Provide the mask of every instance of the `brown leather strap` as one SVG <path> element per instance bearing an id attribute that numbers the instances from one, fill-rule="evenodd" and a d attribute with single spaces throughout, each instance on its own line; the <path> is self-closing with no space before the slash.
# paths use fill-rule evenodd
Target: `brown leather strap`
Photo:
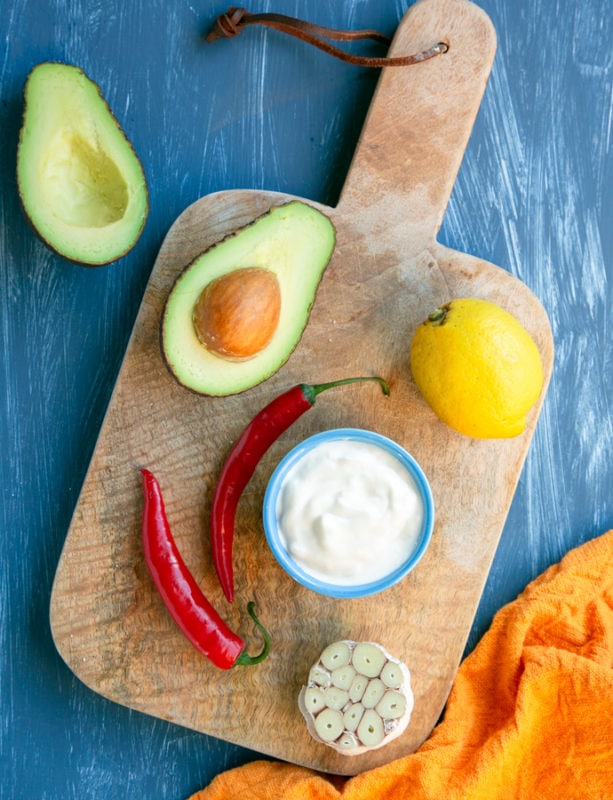
<path id="1" fill-rule="evenodd" d="M 230 7 L 227 12 L 218 16 L 213 26 L 206 36 L 206 41 L 210 43 L 220 38 L 231 38 L 237 35 L 248 25 L 263 25 L 293 36 L 347 63 L 362 66 L 372 67 L 403 66 L 415 64 L 446 52 L 450 48 L 446 42 L 439 42 L 419 53 L 402 56 L 384 57 L 369 57 L 350 54 L 324 40 L 327 39 L 345 42 L 368 39 L 384 44 L 390 45 L 389 38 L 374 30 L 343 31 L 324 27 L 289 16 L 273 13 L 251 14 L 241 7 Z"/>

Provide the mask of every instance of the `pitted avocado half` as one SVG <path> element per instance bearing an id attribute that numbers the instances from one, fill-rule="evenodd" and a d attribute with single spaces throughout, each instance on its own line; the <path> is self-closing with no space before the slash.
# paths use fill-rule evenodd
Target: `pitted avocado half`
<path id="1" fill-rule="evenodd" d="M 168 297 L 162 317 L 161 332 L 162 351 L 170 371 L 182 385 L 200 394 L 221 396 L 239 393 L 260 383 L 276 372 L 286 361 L 298 343 L 307 324 L 318 286 L 335 246 L 335 230 L 327 216 L 302 201 L 292 201 L 274 207 L 251 223 L 213 246 L 195 259 L 178 277 Z"/>
<path id="2" fill-rule="evenodd" d="M 85 265 L 101 265 L 117 260 L 134 246 L 144 227 L 148 212 L 148 191 L 141 163 L 101 94 L 99 87 L 78 67 L 66 64 L 46 62 L 34 67 L 27 79 L 24 92 L 25 104 L 17 158 L 18 187 L 23 207 L 35 230 L 48 246 L 66 258 Z"/>

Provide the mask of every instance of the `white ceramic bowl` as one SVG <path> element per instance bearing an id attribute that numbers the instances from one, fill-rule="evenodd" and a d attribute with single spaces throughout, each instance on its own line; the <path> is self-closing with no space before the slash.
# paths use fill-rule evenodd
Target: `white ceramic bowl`
<path id="1" fill-rule="evenodd" d="M 289 575 L 302 585 L 320 594 L 340 598 L 354 598 L 368 596 L 385 590 L 399 582 L 417 565 L 430 543 L 434 522 L 434 502 L 428 481 L 418 462 L 401 446 L 389 438 L 368 430 L 353 428 L 342 428 L 323 432 L 307 438 L 291 450 L 281 461 L 273 472 L 266 491 L 263 506 L 263 524 L 268 543 L 276 559 Z M 297 563 L 288 550 L 278 524 L 278 502 L 285 483 L 294 467 L 308 454 L 322 443 L 338 440 L 361 442 L 377 446 L 393 457 L 407 471 L 419 495 L 423 509 L 423 516 L 415 546 L 405 560 L 383 576 L 367 582 L 335 582 L 317 574 Z M 373 546 L 376 547 L 376 531 L 373 531 Z"/>

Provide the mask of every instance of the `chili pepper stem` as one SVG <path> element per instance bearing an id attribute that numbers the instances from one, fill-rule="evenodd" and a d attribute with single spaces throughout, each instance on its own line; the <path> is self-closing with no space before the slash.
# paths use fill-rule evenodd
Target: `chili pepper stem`
<path id="1" fill-rule="evenodd" d="M 372 381 L 378 382 L 381 387 L 382 391 L 385 396 L 390 396 L 390 391 L 389 386 L 385 380 L 377 376 L 362 376 L 358 377 L 347 378 L 320 384 L 300 384 L 301 388 L 307 400 L 313 405 L 317 396 L 321 393 L 331 388 L 352 383 Z"/>
<path id="2" fill-rule="evenodd" d="M 235 665 L 241 665 L 246 666 L 258 664 L 266 658 L 270 649 L 270 636 L 258 618 L 255 611 L 255 602 L 249 601 L 247 608 L 248 612 L 261 634 L 264 641 L 263 647 L 260 653 L 252 657 L 244 651 L 237 658 Z"/>

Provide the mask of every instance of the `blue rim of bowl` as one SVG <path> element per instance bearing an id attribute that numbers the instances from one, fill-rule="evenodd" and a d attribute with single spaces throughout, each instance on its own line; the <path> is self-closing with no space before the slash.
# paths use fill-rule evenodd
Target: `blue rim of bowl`
<path id="1" fill-rule="evenodd" d="M 434 503 L 430 485 L 420 465 L 411 454 L 395 441 L 383 435 L 366 429 L 354 428 L 338 428 L 321 432 L 308 437 L 293 448 L 283 457 L 273 472 L 264 495 L 263 508 L 263 520 L 265 535 L 269 546 L 277 561 L 290 576 L 305 587 L 325 596 L 346 599 L 370 596 L 392 587 L 412 571 L 421 559 L 430 544 L 434 525 Z M 294 465 L 316 446 L 324 441 L 351 440 L 365 442 L 379 446 L 395 457 L 407 470 L 413 479 L 424 503 L 424 518 L 419 543 L 408 559 L 387 575 L 375 581 L 355 585 L 336 584 L 319 579 L 305 570 L 293 560 L 280 540 L 276 518 L 276 509 L 278 497 L 285 478 Z"/>

